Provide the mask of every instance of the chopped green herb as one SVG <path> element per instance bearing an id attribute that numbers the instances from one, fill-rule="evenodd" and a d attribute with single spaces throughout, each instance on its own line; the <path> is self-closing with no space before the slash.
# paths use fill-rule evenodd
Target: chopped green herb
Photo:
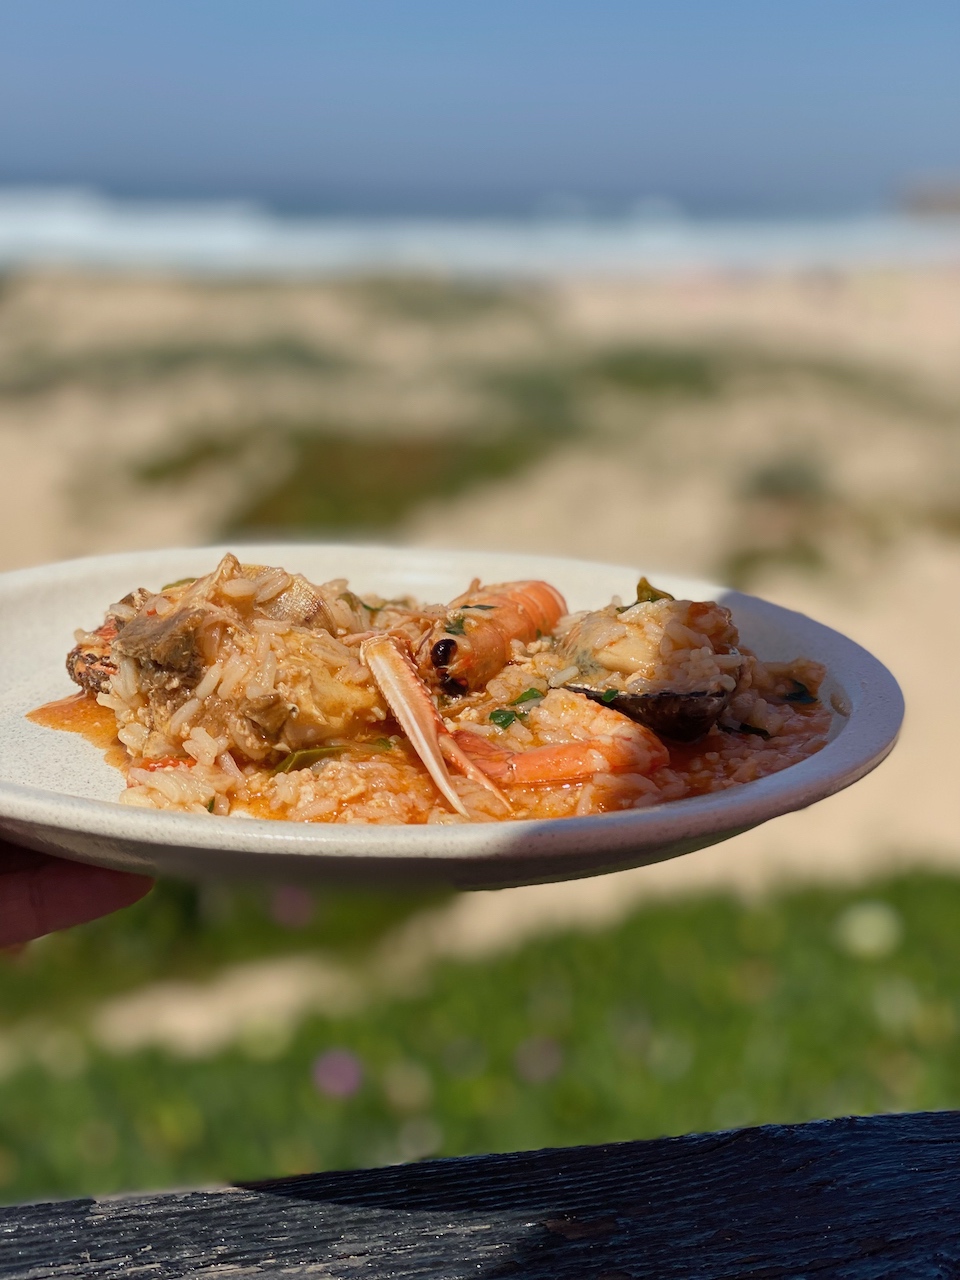
<path id="1" fill-rule="evenodd" d="M 445 634 L 456 636 L 461 636 L 465 635 L 465 628 L 463 615 L 461 614 L 447 622 L 444 628 Z"/>
<path id="2" fill-rule="evenodd" d="M 391 750 L 393 747 L 393 743 L 390 738 L 383 737 L 376 739 L 372 745 L 384 750 Z"/>
<path id="3" fill-rule="evenodd" d="M 819 700 L 815 697 L 806 686 L 797 680 L 792 680 L 793 690 L 783 695 L 785 701 L 799 705 L 813 705 Z"/>
<path id="4" fill-rule="evenodd" d="M 650 603 L 662 600 L 668 600 L 672 601 L 676 598 L 669 593 L 652 586 L 646 577 L 642 577 L 639 582 L 637 588 L 637 603 Z"/>
<path id="5" fill-rule="evenodd" d="M 495 606 L 487 604 L 472 604 L 464 606 L 465 608 L 483 610 L 491 610 L 495 608 Z"/>
<path id="6" fill-rule="evenodd" d="M 601 699 L 603 703 L 608 704 L 612 703 L 617 698 L 619 691 L 614 688 L 610 688 L 603 691 L 601 695 Z"/>
<path id="7" fill-rule="evenodd" d="M 537 688 L 530 687 L 513 700 L 510 706 L 517 706 L 532 701 L 541 699 L 546 695 Z"/>
<path id="8" fill-rule="evenodd" d="M 215 804 L 215 797 L 211 797 L 210 801 L 207 803 L 206 808 L 208 812 L 213 813 Z"/>
<path id="9" fill-rule="evenodd" d="M 320 760 L 338 755 L 346 749 L 344 745 L 329 745 L 324 747 L 294 751 L 284 758 L 272 771 L 273 775 L 295 771 L 309 767 Z"/>
<path id="10" fill-rule="evenodd" d="M 369 610 L 369 608 L 353 591 L 347 590 L 339 594 L 338 599 L 348 604 L 352 609 L 359 610 Z"/>
<path id="11" fill-rule="evenodd" d="M 506 708 L 498 708 L 491 712 L 489 716 L 490 722 L 496 725 L 500 728 L 505 729 L 519 718 L 518 713 Z"/>
<path id="12" fill-rule="evenodd" d="M 771 735 L 767 730 L 744 723 L 742 723 L 738 726 L 737 731 L 743 733 L 751 735 L 759 736 L 765 740 L 769 739 Z"/>
<path id="13" fill-rule="evenodd" d="M 367 604 L 361 600 L 360 605 L 373 615 L 391 607 L 396 606 L 403 608 L 410 608 L 412 601 L 408 598 L 401 598 L 399 599 L 391 599 L 385 600 L 381 605 L 373 605 Z"/>
<path id="14" fill-rule="evenodd" d="M 165 584 L 161 589 L 161 591 L 166 591 L 178 587 L 188 585 L 198 580 L 195 577 L 187 577 Z"/>

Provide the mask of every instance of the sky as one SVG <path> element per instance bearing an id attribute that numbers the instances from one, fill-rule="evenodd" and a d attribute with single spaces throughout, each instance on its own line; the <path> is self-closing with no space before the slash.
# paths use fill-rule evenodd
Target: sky
<path id="1" fill-rule="evenodd" d="M 367 212 L 521 212 L 543 207 L 621 210 L 638 201 L 665 198 L 694 213 L 810 212 L 883 207 L 914 183 L 960 177 L 960 2 L 954 0 L 580 0 L 200 0 L 0 0 L 0 184 L 77 185 L 141 197 L 253 198 L 283 208 Z"/>

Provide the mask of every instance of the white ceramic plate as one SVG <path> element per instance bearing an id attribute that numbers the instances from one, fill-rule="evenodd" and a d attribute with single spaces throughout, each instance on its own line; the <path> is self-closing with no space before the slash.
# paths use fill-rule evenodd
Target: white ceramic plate
<path id="1" fill-rule="evenodd" d="M 218 547 L 138 553 L 78 560 L 0 575 L 0 832 L 29 847 L 100 865 L 193 878 L 239 875 L 285 880 L 342 881 L 370 884 L 440 881 L 463 887 L 492 887 L 579 877 L 649 863 L 721 841 L 786 812 L 804 807 L 855 782 L 881 762 L 894 745 L 903 714 L 902 696 L 892 676 L 875 658 L 850 640 L 798 613 L 704 582 L 641 570 L 678 598 L 720 599 L 731 608 L 745 644 L 770 661 L 806 655 L 824 662 L 830 674 L 823 695 L 849 708 L 848 716 L 836 715 L 830 742 L 820 753 L 775 775 L 720 793 L 637 811 L 573 819 L 450 826 L 341 826 L 154 812 L 119 805 L 122 775 L 104 762 L 102 752 L 78 735 L 45 729 L 24 719 L 29 710 L 73 691 L 63 666 L 75 628 L 99 625 L 106 607 L 138 585 L 150 587 L 211 570 L 223 552 Z M 504 554 L 447 553 L 389 548 L 286 544 L 232 548 L 243 561 L 282 565 L 317 581 L 344 575 L 358 591 L 443 601 L 462 591 L 475 575 L 488 582 L 543 577 L 564 592 L 571 610 L 602 606 L 614 594 L 630 599 L 641 569 L 580 561 Z"/>

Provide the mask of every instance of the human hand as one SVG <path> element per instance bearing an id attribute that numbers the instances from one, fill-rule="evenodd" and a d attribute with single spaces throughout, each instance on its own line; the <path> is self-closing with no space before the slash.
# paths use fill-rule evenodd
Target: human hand
<path id="1" fill-rule="evenodd" d="M 51 932 L 86 922 L 132 904 L 144 896 L 152 887 L 153 881 L 147 877 L 64 860 L 28 850 L 0 840 L 0 948 L 16 946 Z"/>

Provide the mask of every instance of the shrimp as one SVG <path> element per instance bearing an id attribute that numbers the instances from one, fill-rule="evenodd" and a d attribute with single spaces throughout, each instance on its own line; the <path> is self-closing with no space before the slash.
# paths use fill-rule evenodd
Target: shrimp
<path id="1" fill-rule="evenodd" d="M 415 665 L 396 637 L 380 634 L 362 641 L 361 656 L 385 699 L 441 793 L 460 815 L 470 817 L 446 769 L 448 762 L 489 791 L 510 811 L 510 801 L 496 784 L 546 786 L 582 781 L 596 774 L 628 771 L 648 775 L 669 762 L 669 753 L 653 732 L 618 713 L 567 690 L 552 690 L 531 716 L 537 715 L 547 733 L 567 739 L 514 753 L 467 729 L 449 733 Z"/>
<path id="2" fill-rule="evenodd" d="M 483 587 L 476 578 L 467 591 L 450 602 L 446 612 L 421 638 L 415 653 L 415 662 L 422 677 L 448 694 L 459 695 L 481 688 L 501 670 L 510 659 L 512 640 L 529 643 L 553 631 L 560 617 L 567 613 L 566 603 L 558 591 L 546 582 L 530 580 Z"/>
<path id="3" fill-rule="evenodd" d="M 432 676 L 445 691 L 460 693 L 481 687 L 508 663 L 511 640 L 529 641 L 554 627 L 567 608 L 560 594 L 545 582 L 515 582 L 483 590 L 476 581 L 468 591 L 451 603 L 444 617 L 422 636 L 412 659 L 402 636 L 386 633 L 369 635 L 361 641 L 361 657 L 390 708 L 442 794 L 456 811 L 466 816 L 466 810 L 448 772 L 448 763 L 485 787 L 509 810 L 509 801 L 497 785 L 546 786 L 580 782 L 600 773 L 630 772 L 648 775 L 669 763 L 669 751 L 649 727 L 574 690 L 552 689 L 529 715 L 546 740 L 527 750 L 513 751 L 467 729 L 450 733 L 440 716 L 426 680 Z"/>
<path id="4" fill-rule="evenodd" d="M 473 763 L 446 728 L 428 690 L 412 661 L 397 638 L 386 633 L 367 637 L 360 645 L 361 657 L 398 722 L 439 790 L 455 811 L 466 817 L 470 816 L 454 786 L 447 769 L 448 759 L 468 777 L 490 792 L 510 811 L 509 801 L 484 771 Z"/>
<path id="5" fill-rule="evenodd" d="M 566 602 L 557 590 L 543 581 L 520 581 L 483 588 L 476 578 L 466 592 L 452 600 L 442 616 L 418 638 L 413 659 L 407 651 L 408 636 L 397 630 L 357 635 L 352 640 L 359 642 L 361 657 L 380 691 L 443 796 L 459 814 L 468 815 L 447 771 L 447 761 L 492 793 L 509 812 L 510 803 L 484 770 L 470 759 L 444 725 L 427 685 L 429 681 L 448 694 L 459 695 L 482 687 L 510 661 L 512 640 L 528 643 L 553 630 L 559 618 L 566 613 Z"/>
<path id="6" fill-rule="evenodd" d="M 519 751 L 512 751 L 471 730 L 461 730 L 453 735 L 456 746 L 488 776 L 505 785 L 546 786 L 583 781 L 598 773 L 630 772 L 648 775 L 670 762 L 668 750 L 653 732 L 616 711 L 564 690 L 554 690 L 547 694 L 538 710 L 540 719 L 551 726 L 551 736 L 560 733 L 567 737 L 568 741 L 552 742 Z"/>

